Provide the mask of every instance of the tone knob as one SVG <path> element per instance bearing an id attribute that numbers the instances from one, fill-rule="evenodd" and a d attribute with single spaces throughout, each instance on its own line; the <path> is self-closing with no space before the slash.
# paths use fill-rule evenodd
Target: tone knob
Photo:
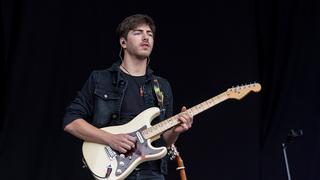
<path id="1" fill-rule="evenodd" d="M 120 161 L 119 164 L 120 166 L 124 166 L 124 162 L 122 161 Z"/>
<path id="2" fill-rule="evenodd" d="M 121 169 L 117 169 L 116 173 L 120 174 L 121 172 L 122 174 L 122 170 Z"/>

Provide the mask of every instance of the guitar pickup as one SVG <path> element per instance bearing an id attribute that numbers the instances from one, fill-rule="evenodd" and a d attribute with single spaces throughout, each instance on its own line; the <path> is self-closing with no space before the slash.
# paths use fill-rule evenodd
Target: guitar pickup
<path id="1" fill-rule="evenodd" d="M 138 131 L 137 130 L 136 134 L 140 143 L 144 143 L 144 140 L 140 132 Z"/>

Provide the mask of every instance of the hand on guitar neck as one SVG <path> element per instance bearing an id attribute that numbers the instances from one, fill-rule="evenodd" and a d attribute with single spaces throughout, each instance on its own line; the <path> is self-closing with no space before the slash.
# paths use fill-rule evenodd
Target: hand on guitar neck
<path id="1" fill-rule="evenodd" d="M 193 115 L 187 111 L 186 111 L 187 109 L 184 105 L 181 110 L 181 112 L 178 116 L 178 120 L 180 120 L 181 124 L 173 128 L 173 131 L 177 133 L 181 133 L 186 131 L 190 128 L 191 128 L 193 121 Z"/>
<path id="2" fill-rule="evenodd" d="M 185 106 L 183 106 L 180 113 L 177 116 L 177 120 L 181 123 L 175 126 L 171 129 L 165 132 L 164 132 L 163 136 L 166 143 L 169 146 L 175 143 L 181 133 L 186 131 L 191 128 L 193 121 L 193 115 L 189 112 Z"/>

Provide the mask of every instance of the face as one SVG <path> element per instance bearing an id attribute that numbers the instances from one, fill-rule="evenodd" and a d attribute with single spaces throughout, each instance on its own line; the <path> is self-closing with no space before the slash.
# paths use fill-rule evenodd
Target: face
<path id="1" fill-rule="evenodd" d="M 141 59 L 145 59 L 150 56 L 151 53 L 153 48 L 154 39 L 152 31 L 148 25 L 144 24 L 138 26 L 134 29 L 129 31 L 126 40 L 123 38 L 120 39 L 121 46 L 122 46 L 124 50 L 125 56 L 133 56 L 136 58 Z M 124 41 L 125 43 L 122 42 Z"/>

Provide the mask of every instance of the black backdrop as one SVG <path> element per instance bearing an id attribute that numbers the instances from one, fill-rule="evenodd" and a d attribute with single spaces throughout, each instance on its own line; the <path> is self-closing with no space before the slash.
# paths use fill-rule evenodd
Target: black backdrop
<path id="1" fill-rule="evenodd" d="M 320 3 L 316 0 L 299 1 L 295 0 L 225 0 L 181 2 L 173 1 L 132 1 L 46 0 L 1 0 L 1 48 L 2 65 L 1 72 L 3 79 L 1 87 L 0 157 L 0 179 L 53 179 L 90 179 L 88 172 L 81 168 L 81 141 L 64 132 L 61 127 L 61 121 L 65 108 L 75 95 L 93 69 L 104 69 L 111 65 L 117 58 L 119 47 L 115 34 L 116 25 L 126 16 L 137 13 L 145 13 L 153 17 L 157 25 L 156 43 L 151 59 L 151 66 L 155 72 L 170 80 L 175 96 L 175 113 L 179 112 L 182 105 L 190 107 L 220 93 L 233 86 L 257 81 L 262 84 L 262 91 L 258 93 L 251 93 L 240 101 L 228 100 L 196 116 L 192 129 L 181 136 L 177 145 L 185 164 L 188 179 L 251 180 L 287 180 L 281 145 L 290 129 L 302 129 L 305 134 L 287 148 L 292 180 L 311 180 L 320 179 L 318 168 L 320 164 L 319 111 L 319 81 Z M 178 179 L 175 161 L 171 161 L 169 179 Z"/>

